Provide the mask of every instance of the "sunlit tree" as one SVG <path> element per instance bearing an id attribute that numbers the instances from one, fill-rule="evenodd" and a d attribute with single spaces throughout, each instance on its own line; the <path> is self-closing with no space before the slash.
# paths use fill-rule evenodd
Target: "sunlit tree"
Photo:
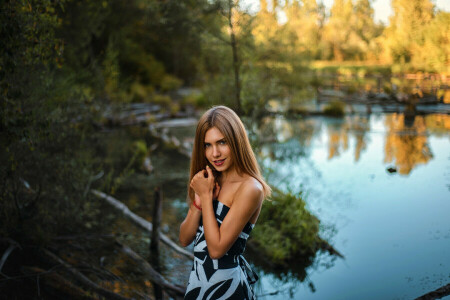
<path id="1" fill-rule="evenodd" d="M 410 62 L 415 52 L 419 50 L 419 45 L 423 44 L 424 36 L 424 28 L 430 23 L 434 16 L 434 4 L 429 0 L 392 0 L 393 15 L 391 16 L 389 25 L 386 29 L 384 43 L 388 52 L 387 55 L 393 62 L 404 63 Z"/>
<path id="2" fill-rule="evenodd" d="M 351 21 L 353 12 L 353 4 L 351 0 L 336 0 L 331 8 L 329 20 L 325 26 L 324 33 L 324 37 L 332 52 L 332 57 L 334 60 L 341 61 L 345 59 L 347 54 L 352 47 L 349 43 L 352 33 Z"/>
<path id="3" fill-rule="evenodd" d="M 321 25 L 323 17 L 321 14 L 320 7 L 315 0 L 305 0 L 303 1 L 294 1 L 290 4 L 286 6 L 285 11 L 287 19 L 287 23 L 285 25 L 286 29 L 293 35 L 293 40 L 296 50 L 300 54 L 306 55 L 309 57 L 314 58 L 318 57 L 321 31 Z"/>

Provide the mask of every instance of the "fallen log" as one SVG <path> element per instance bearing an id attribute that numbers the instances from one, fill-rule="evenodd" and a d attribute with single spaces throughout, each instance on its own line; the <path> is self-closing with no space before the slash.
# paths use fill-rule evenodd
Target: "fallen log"
<path id="1" fill-rule="evenodd" d="M 334 255 L 339 257 L 343 259 L 345 259 L 345 257 L 337 250 L 325 240 L 319 238 L 319 248 L 322 250 L 327 251 L 330 255 Z"/>
<path id="2" fill-rule="evenodd" d="M 116 209 L 122 213 L 122 214 L 136 225 L 152 234 L 153 228 L 152 223 L 133 213 L 125 204 L 114 198 L 104 193 L 97 190 L 91 190 L 92 193 L 98 197 L 104 200 L 111 205 Z M 170 238 L 164 234 L 160 232 L 159 236 L 162 242 L 163 242 L 177 252 L 193 260 L 194 258 L 193 254 L 179 246 L 174 242 Z"/>
<path id="3" fill-rule="evenodd" d="M 141 267 L 149 277 L 150 281 L 158 285 L 168 293 L 172 297 L 176 299 L 182 299 L 185 292 L 185 288 L 171 283 L 167 280 L 151 266 L 148 262 L 127 246 L 122 244 L 116 240 L 115 243 L 119 247 L 121 251 L 129 257 Z"/>
<path id="4" fill-rule="evenodd" d="M 449 296 L 450 294 L 450 283 L 446 285 L 439 288 L 435 290 L 425 294 L 415 299 L 416 300 L 429 300 L 440 299 L 446 296 Z"/>
<path id="5" fill-rule="evenodd" d="M 92 281 L 80 272 L 74 267 L 68 263 L 63 260 L 53 253 L 43 248 L 42 252 L 47 258 L 57 264 L 64 266 L 69 273 L 83 286 L 88 289 L 101 296 L 106 297 L 106 299 L 119 300 L 128 300 L 129 298 L 122 296 L 111 291 L 103 288 L 98 285 Z"/>
<path id="6" fill-rule="evenodd" d="M 195 118 L 183 118 L 181 119 L 174 119 L 164 120 L 159 122 L 153 123 L 148 126 L 151 128 L 156 128 L 154 129 L 164 128 L 183 127 L 194 126 L 197 124 L 198 120 Z"/>
<path id="7" fill-rule="evenodd" d="M 2 274 L 1 271 L 5 263 L 12 251 L 16 248 L 22 249 L 18 243 L 11 239 L 0 239 L 0 242 L 6 242 L 10 245 L 9 246 L 6 250 L 2 256 L 0 260 L 0 274 Z"/>
<path id="8" fill-rule="evenodd" d="M 21 269 L 23 273 L 37 277 L 37 289 L 38 297 L 41 297 L 41 285 L 52 294 L 56 293 L 60 297 L 67 299 L 93 300 L 98 299 L 90 295 L 85 291 L 71 282 L 66 279 L 54 271 L 50 272 L 44 270 L 37 267 L 28 267 L 26 266 Z"/>

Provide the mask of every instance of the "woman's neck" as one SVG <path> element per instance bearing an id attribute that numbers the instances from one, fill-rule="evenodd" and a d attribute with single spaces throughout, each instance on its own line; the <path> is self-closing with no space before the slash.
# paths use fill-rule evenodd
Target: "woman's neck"
<path id="1" fill-rule="evenodd" d="M 226 182 L 240 181 L 241 180 L 243 176 L 237 172 L 236 168 L 232 168 L 221 173 L 221 183 L 222 185 Z"/>

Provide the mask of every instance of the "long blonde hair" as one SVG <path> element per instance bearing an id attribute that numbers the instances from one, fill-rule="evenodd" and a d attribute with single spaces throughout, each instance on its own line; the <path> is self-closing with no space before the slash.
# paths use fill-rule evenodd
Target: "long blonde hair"
<path id="1" fill-rule="evenodd" d="M 263 187 L 264 197 L 270 196 L 271 192 L 271 188 L 265 181 L 262 176 L 256 159 L 248 138 L 244 125 L 236 113 L 226 106 L 214 106 L 204 113 L 200 119 L 197 125 L 191 160 L 190 171 L 190 182 L 195 175 L 201 170 L 205 169 L 207 164 L 204 139 L 207 131 L 212 128 L 215 127 L 223 134 L 231 150 L 232 159 L 239 174 L 245 173 L 253 177 L 259 181 Z M 194 190 L 188 185 L 188 196 L 192 202 L 195 195 Z M 213 172 L 216 179 L 220 176 L 220 172 Z"/>

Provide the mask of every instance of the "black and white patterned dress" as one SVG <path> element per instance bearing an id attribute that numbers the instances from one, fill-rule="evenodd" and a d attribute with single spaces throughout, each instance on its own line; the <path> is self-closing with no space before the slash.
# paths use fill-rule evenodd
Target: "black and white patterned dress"
<path id="1" fill-rule="evenodd" d="M 219 259 L 211 259 L 209 255 L 205 239 L 202 220 L 201 219 L 194 243 L 194 261 L 185 296 L 185 299 L 191 300 L 204 299 L 212 300 L 225 299 L 234 299 L 238 300 L 247 299 L 256 299 L 251 286 L 257 281 L 258 277 L 247 262 L 242 255 L 244 251 L 247 239 L 254 225 L 248 222 L 236 241 L 227 253 Z M 213 200 L 213 205 L 219 228 L 230 208 L 217 200 Z"/>

